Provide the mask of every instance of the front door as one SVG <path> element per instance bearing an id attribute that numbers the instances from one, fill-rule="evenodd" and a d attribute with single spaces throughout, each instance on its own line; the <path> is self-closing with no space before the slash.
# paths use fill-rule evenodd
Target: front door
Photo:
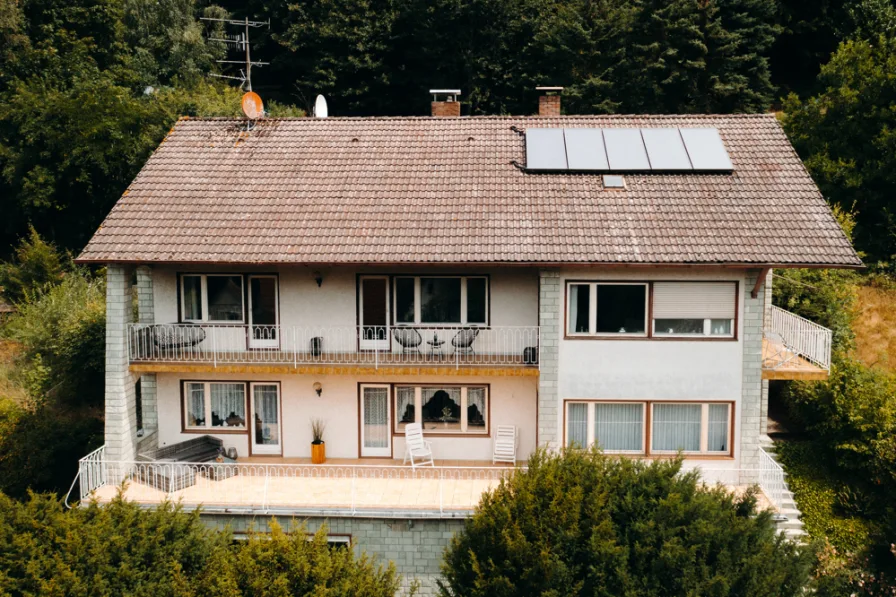
<path id="1" fill-rule="evenodd" d="M 387 276 L 365 276 L 360 278 L 359 307 L 360 332 L 359 343 L 361 350 L 390 350 L 390 344 L 388 324 L 389 286 Z"/>
<path id="2" fill-rule="evenodd" d="M 252 409 L 250 430 L 251 428 L 252 454 L 271 454 L 278 455 L 282 454 L 282 440 L 281 436 L 282 428 L 280 406 L 280 385 L 275 383 L 251 383 L 251 401 Z"/>
<path id="3" fill-rule="evenodd" d="M 364 385 L 361 389 L 360 413 L 361 427 L 361 448 L 360 453 L 361 457 L 392 457 L 390 425 L 390 387 L 386 385 Z"/>
<path id="4" fill-rule="evenodd" d="M 249 280 L 249 348 L 279 348 L 278 305 L 278 281 L 276 276 L 270 275 L 250 275 Z"/>

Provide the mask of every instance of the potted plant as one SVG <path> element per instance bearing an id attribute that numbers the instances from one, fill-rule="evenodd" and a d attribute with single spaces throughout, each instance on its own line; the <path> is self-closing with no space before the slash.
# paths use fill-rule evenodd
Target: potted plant
<path id="1" fill-rule="evenodd" d="M 326 458 L 325 449 L 325 443 L 323 439 L 323 435 L 326 428 L 326 422 L 322 419 L 316 418 L 311 420 L 312 439 L 311 450 L 313 464 L 323 464 Z"/>

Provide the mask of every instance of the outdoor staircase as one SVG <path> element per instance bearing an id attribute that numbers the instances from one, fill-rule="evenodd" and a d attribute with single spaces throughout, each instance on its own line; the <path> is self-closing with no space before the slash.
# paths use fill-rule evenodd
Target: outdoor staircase
<path id="1" fill-rule="evenodd" d="M 783 499 L 777 523 L 777 528 L 784 533 L 786 537 L 797 542 L 806 535 L 801 517 L 801 513 L 798 508 L 794 498 L 794 494 L 789 489 L 786 482 L 786 470 L 785 473 L 785 488 L 783 492 Z M 763 435 L 760 440 L 760 445 L 769 455 L 773 459 L 778 462 L 775 442 L 768 435 Z"/>

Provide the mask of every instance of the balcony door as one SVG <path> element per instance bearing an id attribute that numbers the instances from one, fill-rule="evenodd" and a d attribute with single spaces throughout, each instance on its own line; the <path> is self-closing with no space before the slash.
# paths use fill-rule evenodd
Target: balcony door
<path id="1" fill-rule="evenodd" d="M 251 439 L 252 443 L 251 450 L 252 454 L 259 454 L 278 455 L 282 454 L 282 429 L 279 384 L 273 383 L 251 383 Z"/>
<path id="2" fill-rule="evenodd" d="M 391 441 L 390 392 L 390 385 L 362 385 L 360 404 L 361 435 L 360 440 L 361 447 L 360 452 L 360 457 L 392 457 Z"/>
<path id="3" fill-rule="evenodd" d="M 361 276 L 359 284 L 359 346 L 361 350 L 389 350 L 391 345 L 389 334 L 389 281 L 388 276 Z"/>
<path id="4" fill-rule="evenodd" d="M 249 287 L 249 348 L 280 348 L 280 331 L 278 325 L 279 316 L 278 309 L 278 281 L 277 276 L 271 275 L 248 275 Z"/>

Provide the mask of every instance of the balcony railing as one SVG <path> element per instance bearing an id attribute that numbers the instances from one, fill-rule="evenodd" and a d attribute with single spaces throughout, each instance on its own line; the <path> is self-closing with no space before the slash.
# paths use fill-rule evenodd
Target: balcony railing
<path id="1" fill-rule="evenodd" d="M 159 504 L 166 500 L 177 501 L 187 508 L 202 507 L 204 511 L 275 511 L 307 514 L 329 514 L 404 515 L 418 517 L 464 517 L 470 515 L 484 493 L 496 487 L 516 470 L 512 467 L 418 467 L 386 465 L 332 465 L 113 461 L 88 456 L 80 461 L 80 495 L 82 501 L 94 498 L 103 503 L 111 500 L 123 485 L 124 498 L 142 504 Z"/>
<path id="2" fill-rule="evenodd" d="M 771 306 L 770 320 L 766 329 L 782 339 L 787 350 L 813 363 L 824 370 L 830 370 L 831 358 L 832 334 L 831 330 L 776 306 Z M 767 333 L 767 340 L 773 341 Z"/>
<path id="3" fill-rule="evenodd" d="M 128 329 L 130 362 L 160 362 L 228 364 L 341 365 L 366 365 L 376 367 L 390 365 L 438 364 L 460 366 L 538 366 L 539 330 L 538 326 L 518 327 L 461 327 L 457 326 L 395 327 L 375 326 L 332 327 L 260 326 L 206 324 L 131 324 Z"/>

